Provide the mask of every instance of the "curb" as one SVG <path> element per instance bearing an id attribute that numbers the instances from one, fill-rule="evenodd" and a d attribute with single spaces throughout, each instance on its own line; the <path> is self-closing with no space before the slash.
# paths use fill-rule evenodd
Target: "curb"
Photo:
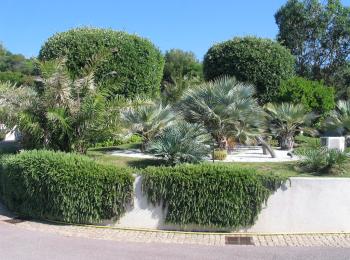
<path id="1" fill-rule="evenodd" d="M 62 225 L 76 226 L 81 227 L 100 229 L 120 230 L 122 231 L 149 232 L 164 233 L 168 234 L 169 233 L 180 234 L 203 235 L 215 235 L 238 236 L 262 236 L 295 235 L 350 235 L 350 232 L 270 232 L 272 233 L 264 232 L 205 232 L 185 231 L 167 230 L 163 230 L 143 228 L 116 227 L 108 226 L 97 225 L 87 224 L 79 224 L 56 221 L 44 219 L 45 222 Z"/>

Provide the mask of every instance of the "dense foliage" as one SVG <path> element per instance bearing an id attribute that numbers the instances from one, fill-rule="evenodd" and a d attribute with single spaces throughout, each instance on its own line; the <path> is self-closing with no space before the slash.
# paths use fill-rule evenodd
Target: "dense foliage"
<path id="1" fill-rule="evenodd" d="M 103 57 L 96 66 L 95 79 L 98 84 L 112 96 L 119 94 L 127 97 L 144 96 L 153 97 L 159 94 L 163 70 L 164 62 L 163 58 L 159 50 L 149 41 L 143 38 L 118 31 L 114 31 L 109 29 L 85 28 L 78 28 L 56 34 L 48 39 L 40 50 L 39 59 L 44 60 L 50 60 L 65 57 L 67 60 L 67 65 L 70 72 L 74 77 L 81 77 L 82 70 L 90 61 L 91 57 L 95 56 L 99 56 Z"/>
<path id="2" fill-rule="evenodd" d="M 40 80 L 35 88 L 23 87 L 18 87 L 6 84 L 0 82 L 0 121 L 5 123 L 11 129 L 16 126 L 22 135 L 22 143 L 27 148 L 46 148 L 65 151 L 76 151 L 81 153 L 85 153 L 90 144 L 103 135 L 104 131 L 113 125 L 113 114 L 110 110 L 112 107 L 107 105 L 105 98 L 101 94 L 97 92 L 97 87 L 94 82 L 94 75 L 93 71 L 87 71 L 83 78 L 72 79 L 69 74 L 63 61 L 52 61 L 41 64 L 40 69 L 41 76 L 37 78 Z"/>
<path id="3" fill-rule="evenodd" d="M 35 150 L 1 158 L 0 179 L 0 198 L 8 208 L 22 216 L 78 223 L 92 223 L 113 218 L 118 219 L 125 212 L 126 208 L 131 202 L 133 190 L 133 178 L 129 169 L 101 165 L 88 158 L 74 154 L 68 154 L 57 152 Z"/>
<path id="4" fill-rule="evenodd" d="M 282 46 L 278 43 L 268 39 L 263 39 L 252 37 L 237 38 L 237 37 L 230 40 L 212 46 L 205 55 L 203 65 L 205 80 L 212 80 L 220 76 L 225 75 L 235 76 L 240 81 L 251 83 L 256 86 L 259 99 L 261 103 L 269 102 L 275 99 L 278 94 L 278 89 L 282 80 L 288 79 L 294 75 L 294 59 L 289 50 Z"/>
<path id="5" fill-rule="evenodd" d="M 335 135 L 349 135 L 350 133 L 350 100 L 346 101 L 347 100 L 339 100 L 336 105 L 336 108 L 332 111 L 331 112 L 329 116 L 325 121 L 323 126 L 325 130 L 330 132 Z"/>
<path id="6" fill-rule="evenodd" d="M 34 76 L 33 78 L 34 70 L 34 59 L 26 59 L 23 55 L 17 54 L 12 53 L 7 50 L 0 44 L 0 81 L 6 82 L 7 80 L 13 84 L 21 85 L 23 84 L 28 85 L 32 85 L 34 81 Z"/>
<path id="7" fill-rule="evenodd" d="M 172 124 L 163 129 L 161 133 L 152 140 L 147 151 L 163 159 L 167 164 L 174 165 L 180 163 L 198 163 L 206 158 L 210 152 L 211 137 L 201 125 L 184 122 L 173 122 Z"/>
<path id="8" fill-rule="evenodd" d="M 167 207 L 166 223 L 183 225 L 194 224 L 238 229 L 237 228 L 253 225 L 261 209 L 264 202 L 268 199 L 269 195 L 273 192 L 285 181 L 284 177 L 271 174 L 259 174 L 255 169 L 245 168 L 240 168 L 236 166 L 220 164 L 201 164 L 197 165 L 183 165 L 172 167 L 152 167 L 146 168 L 143 172 L 143 179 L 142 186 L 143 192 L 147 195 L 149 202 L 157 205 L 163 203 L 163 207 Z"/>
<path id="9" fill-rule="evenodd" d="M 302 76 L 316 80 L 324 79 L 327 84 L 342 87 L 342 82 L 337 82 L 337 78 L 333 76 L 340 71 L 347 63 L 350 53 L 349 40 L 350 42 L 350 8 L 343 6 L 340 0 L 327 0 L 323 5 L 323 1 L 315 0 L 311 1 L 307 0 L 289 0 L 286 4 L 281 7 L 275 15 L 276 22 L 279 28 L 279 32 L 277 37 L 279 42 L 290 49 L 292 53 L 296 56 L 297 69 L 297 73 Z"/>
<path id="10" fill-rule="evenodd" d="M 190 52 L 183 51 L 179 49 L 171 49 L 165 53 L 165 62 L 163 78 L 162 83 L 162 95 L 165 102 L 169 103 L 173 103 L 177 101 L 185 90 L 192 85 L 198 84 L 202 81 L 203 77 L 202 69 L 202 65 L 195 57 L 194 53 Z"/>
<path id="11" fill-rule="evenodd" d="M 301 103 L 309 113 L 313 111 L 323 115 L 335 108 L 334 88 L 325 86 L 322 82 L 309 80 L 299 77 L 295 77 L 288 80 L 282 81 L 280 89 L 280 96 L 279 100 L 283 102 L 297 103 Z"/>

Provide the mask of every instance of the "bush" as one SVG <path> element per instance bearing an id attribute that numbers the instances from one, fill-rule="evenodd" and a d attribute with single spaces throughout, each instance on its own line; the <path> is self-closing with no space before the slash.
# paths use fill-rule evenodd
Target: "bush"
<path id="1" fill-rule="evenodd" d="M 280 101 L 287 102 L 298 103 L 302 103 L 309 112 L 313 111 L 317 112 L 322 115 L 323 115 L 335 108 L 334 88 L 325 86 L 322 82 L 308 80 L 300 77 L 295 77 L 288 80 L 282 81 L 280 89 Z"/>
<path id="2" fill-rule="evenodd" d="M 261 209 L 263 204 L 268 198 L 286 179 L 285 177 L 272 174 L 260 174 L 255 169 L 245 168 L 241 168 L 231 165 L 205 163 L 197 165 L 181 165 L 173 167 L 149 167 L 143 170 L 143 176 L 142 189 L 151 203 L 155 205 L 163 203 L 163 207 L 167 207 L 166 223 L 184 225 L 193 224 L 229 228 L 238 228 L 253 225 Z"/>
<path id="3" fill-rule="evenodd" d="M 230 40 L 212 46 L 205 55 L 203 65 L 205 80 L 212 80 L 222 75 L 236 76 L 237 80 L 254 84 L 257 88 L 259 98 L 262 103 L 272 102 L 278 95 L 278 89 L 282 80 L 288 79 L 294 75 L 294 67 L 295 61 L 289 50 L 282 46 L 278 43 L 268 39 L 263 39 L 252 37 L 247 37 L 241 38 L 237 37 Z"/>
<path id="4" fill-rule="evenodd" d="M 133 179 L 130 169 L 101 165 L 86 157 L 74 154 L 41 150 L 33 150 L 10 156 L 6 156 L 1 160 L 0 183 L 0 198 L 9 209 L 24 217 L 29 217 L 78 223 L 93 223 L 101 220 L 114 218 L 118 219 L 125 211 L 133 196 Z"/>
<path id="5" fill-rule="evenodd" d="M 227 150 L 215 150 L 214 153 L 214 160 L 225 160 L 227 156 Z"/>
<path id="6" fill-rule="evenodd" d="M 309 172 L 312 172 L 318 174 L 340 174 L 344 170 L 344 166 L 348 158 L 347 154 L 334 149 L 329 149 L 322 147 L 318 148 L 307 148 L 298 150 L 297 153 L 302 158 L 299 163 L 302 168 Z"/>
<path id="7" fill-rule="evenodd" d="M 205 159 L 210 153 L 210 148 L 208 144 L 211 138 L 205 130 L 198 124 L 193 124 L 185 122 L 177 122 L 167 127 L 156 137 L 150 142 L 148 150 L 151 153 L 163 159 L 167 164 L 172 165 L 179 163 L 197 163 Z"/>
<path id="8" fill-rule="evenodd" d="M 108 29 L 86 28 L 78 28 L 56 34 L 48 39 L 41 49 L 39 55 L 39 60 L 50 60 L 66 56 L 68 68 L 73 75 L 79 77 L 82 70 L 90 61 L 92 57 L 101 55 L 103 57 L 97 66 L 95 76 L 97 81 L 102 84 L 102 88 L 106 89 L 111 95 L 121 94 L 127 97 L 144 96 L 153 97 L 159 93 L 163 70 L 164 60 L 159 50 L 149 41 L 143 38 L 123 32 Z"/>

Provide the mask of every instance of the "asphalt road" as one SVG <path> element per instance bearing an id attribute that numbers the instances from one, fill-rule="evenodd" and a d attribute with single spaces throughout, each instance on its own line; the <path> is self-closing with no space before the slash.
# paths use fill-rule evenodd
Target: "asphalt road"
<path id="1" fill-rule="evenodd" d="M 66 260 L 75 259 L 82 259 L 86 260 L 93 259 L 135 259 L 139 260 L 148 259 L 224 259 L 300 259 L 330 259 L 335 260 L 350 259 L 350 249 L 324 248 L 315 247 L 309 248 L 277 247 L 230 246 L 219 247 L 192 245 L 144 243 L 134 243 L 109 241 L 72 237 L 65 237 L 57 234 L 29 231 L 7 224 L 0 223 L 0 260 L 28 260 L 48 259 L 53 260 L 62 259 Z"/>

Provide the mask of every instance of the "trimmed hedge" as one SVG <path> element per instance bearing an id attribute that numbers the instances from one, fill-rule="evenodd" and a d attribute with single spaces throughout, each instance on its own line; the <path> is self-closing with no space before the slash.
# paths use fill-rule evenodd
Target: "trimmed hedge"
<path id="1" fill-rule="evenodd" d="M 102 88 L 106 90 L 112 95 L 120 94 L 131 98 L 137 96 L 153 97 L 159 94 L 160 90 L 160 83 L 163 75 L 164 59 L 160 52 L 149 40 L 122 32 L 109 29 L 87 28 L 77 28 L 64 32 L 55 34 L 47 40 L 40 50 L 39 57 L 40 60 L 50 60 L 66 56 L 68 69 L 74 76 L 78 76 L 94 55 L 98 55 L 102 53 L 103 59 L 99 63 L 95 72 L 96 81 L 102 84 Z"/>
<path id="2" fill-rule="evenodd" d="M 127 206 L 131 203 L 133 195 L 133 179 L 130 169 L 101 165 L 89 158 L 75 154 L 70 154 L 41 150 L 34 150 L 1 158 L 0 183 L 0 198 L 9 209 L 24 217 L 29 217 L 79 223 L 94 223 L 105 219 L 118 218 L 125 212 Z"/>
<path id="3" fill-rule="evenodd" d="M 235 76 L 239 81 L 248 82 L 256 86 L 260 102 L 265 103 L 270 102 L 275 100 L 278 94 L 278 90 L 281 80 L 288 79 L 294 75 L 294 70 L 295 60 L 290 51 L 275 41 L 253 37 L 236 37 L 231 40 L 226 41 L 212 46 L 205 55 L 203 63 L 204 76 L 206 80 L 212 80 L 223 75 Z"/>
<path id="4" fill-rule="evenodd" d="M 231 228 L 237 228 L 253 225 L 258 215 L 262 208 L 263 203 L 267 201 L 268 197 L 286 181 L 285 177 L 272 174 L 262 174 L 253 169 L 221 164 L 210 164 L 191 165 L 181 165 L 173 167 L 149 167 L 143 170 L 143 175 L 142 190 L 147 196 L 150 203 L 157 205 L 164 203 L 163 206 L 167 208 L 166 223 L 185 225 L 193 224 L 218 227 Z"/>

